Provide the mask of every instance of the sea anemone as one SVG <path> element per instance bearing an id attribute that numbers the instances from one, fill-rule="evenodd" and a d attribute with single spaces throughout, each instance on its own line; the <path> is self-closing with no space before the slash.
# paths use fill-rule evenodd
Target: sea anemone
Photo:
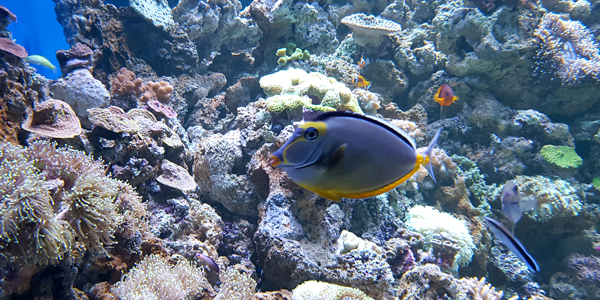
<path id="1" fill-rule="evenodd" d="M 537 54 L 539 59 L 538 66 L 544 65 L 546 60 L 564 84 L 570 85 L 578 83 L 584 78 L 589 77 L 599 79 L 600 73 L 600 56 L 598 45 L 595 44 L 593 36 L 587 28 L 580 21 L 562 20 L 559 14 L 551 13 L 545 13 L 535 32 L 535 36 L 539 38 L 541 42 L 540 48 Z"/>

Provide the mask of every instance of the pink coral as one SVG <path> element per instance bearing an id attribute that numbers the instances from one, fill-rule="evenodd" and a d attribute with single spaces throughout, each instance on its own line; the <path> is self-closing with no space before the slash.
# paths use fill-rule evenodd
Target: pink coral
<path id="1" fill-rule="evenodd" d="M 168 118 L 176 118 L 177 116 L 176 112 L 171 107 L 167 105 L 162 103 L 155 99 L 150 99 L 146 103 L 151 110 L 157 113 L 164 115 Z"/>
<path id="2" fill-rule="evenodd" d="M 24 47 L 15 43 L 9 38 L 1 37 L 0 40 L 0 50 L 7 52 L 21 58 L 25 58 L 29 55 L 28 54 Z"/>

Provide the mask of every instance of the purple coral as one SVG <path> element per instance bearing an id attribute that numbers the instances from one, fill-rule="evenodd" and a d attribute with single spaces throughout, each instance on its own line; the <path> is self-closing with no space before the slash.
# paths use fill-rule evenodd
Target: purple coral
<path id="1" fill-rule="evenodd" d="M 546 13 L 543 17 L 536 30 L 535 34 L 541 41 L 540 49 L 538 55 L 541 61 L 547 60 L 560 78 L 563 84 L 572 84 L 579 83 L 582 78 L 589 77 L 599 79 L 600 73 L 600 55 L 598 47 L 594 42 L 593 36 L 587 28 L 578 21 L 562 20 L 560 15 L 552 13 Z M 537 65 L 544 65 L 541 62 Z"/>
<path id="2" fill-rule="evenodd" d="M 585 256 L 578 254 L 576 254 L 569 257 L 569 264 L 572 269 L 576 270 L 580 279 L 584 281 L 591 282 L 600 282 L 600 257 L 596 256 Z"/>

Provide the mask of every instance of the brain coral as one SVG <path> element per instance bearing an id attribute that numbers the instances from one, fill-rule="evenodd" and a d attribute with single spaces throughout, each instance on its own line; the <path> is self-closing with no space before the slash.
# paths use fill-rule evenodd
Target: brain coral
<path id="1" fill-rule="evenodd" d="M 259 84 L 269 98 L 267 99 L 268 111 L 276 113 L 280 113 L 284 111 L 303 107 L 314 110 L 326 111 L 339 110 L 344 110 L 362 113 L 360 106 L 356 97 L 343 83 L 338 82 L 333 78 L 314 72 L 309 74 L 302 70 L 293 68 L 262 77 Z M 315 103 L 308 96 L 319 99 L 320 103 Z"/>

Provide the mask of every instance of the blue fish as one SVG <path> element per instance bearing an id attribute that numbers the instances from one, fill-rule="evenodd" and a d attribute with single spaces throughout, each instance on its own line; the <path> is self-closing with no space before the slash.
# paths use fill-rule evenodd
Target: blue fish
<path id="1" fill-rule="evenodd" d="M 289 140 L 271 155 L 271 166 L 281 168 L 286 171 L 290 178 L 299 185 L 319 195 L 332 200 L 338 201 L 342 198 L 358 199 L 372 197 L 389 191 L 407 180 L 423 165 L 434 179 L 429 158 L 442 129 L 438 131 L 424 154 L 417 154 L 415 141 L 405 132 L 384 120 L 364 115 L 338 111 L 324 113 L 298 127 Z"/>

